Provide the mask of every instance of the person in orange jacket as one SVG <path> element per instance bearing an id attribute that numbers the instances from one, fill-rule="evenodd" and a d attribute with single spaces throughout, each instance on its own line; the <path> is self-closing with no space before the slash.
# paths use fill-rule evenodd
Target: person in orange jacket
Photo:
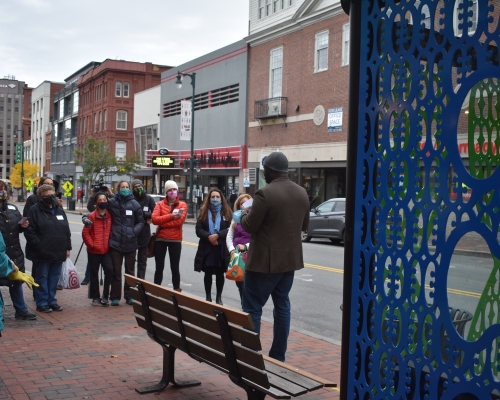
<path id="1" fill-rule="evenodd" d="M 108 306 L 109 302 L 108 298 L 113 271 L 113 265 L 110 253 L 109 241 L 111 230 L 112 218 L 109 212 L 107 212 L 108 204 L 108 196 L 104 193 L 100 192 L 95 195 L 94 202 L 96 209 L 86 217 L 93 223 L 84 227 L 82 232 L 83 240 L 87 247 L 88 257 L 88 264 L 90 280 L 89 291 L 89 298 L 92 298 L 92 306 Z M 102 299 L 100 295 L 98 275 L 100 265 L 102 264 L 105 278 Z"/>
<path id="2" fill-rule="evenodd" d="M 169 251 L 170 265 L 172 276 L 172 282 L 174 290 L 181 291 L 180 284 L 180 275 L 179 268 L 182 244 L 182 227 L 187 216 L 187 206 L 185 202 L 179 200 L 178 193 L 178 187 L 175 181 L 168 180 L 165 185 L 166 198 L 157 203 L 152 215 L 152 220 L 153 224 L 157 225 L 155 246 L 154 247 L 155 267 L 154 284 L 161 285 L 163 278 L 163 273 L 167 248 Z"/>

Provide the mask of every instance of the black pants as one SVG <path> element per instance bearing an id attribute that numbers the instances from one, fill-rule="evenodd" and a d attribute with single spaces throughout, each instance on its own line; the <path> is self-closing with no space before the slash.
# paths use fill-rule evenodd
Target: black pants
<path id="1" fill-rule="evenodd" d="M 179 267 L 182 244 L 179 242 L 172 242 L 156 241 L 154 248 L 155 263 L 156 263 L 154 279 L 155 284 L 161 285 L 163 278 L 163 273 L 167 248 L 169 251 L 170 267 L 172 275 L 172 282 L 174 290 L 180 288 L 180 276 Z"/>
<path id="2" fill-rule="evenodd" d="M 110 253 L 109 252 L 105 254 L 94 254 L 88 253 L 89 285 L 89 298 L 95 300 L 100 298 L 99 281 L 99 268 L 102 264 L 104 274 L 104 278 L 103 297 L 107 299 L 109 296 L 110 285 L 112 280 L 113 270 L 113 265 Z"/>
<path id="3" fill-rule="evenodd" d="M 126 252 L 121 252 L 115 249 L 110 249 L 110 254 L 112 259 L 113 267 L 113 273 L 111 285 L 111 289 L 110 300 L 121 300 L 122 272 L 122 267 L 123 261 L 125 258 L 125 273 L 132 275 L 134 275 L 135 265 L 135 259 L 136 251 Z M 124 288 L 124 297 L 127 301 L 130 297 L 130 287 L 125 281 Z"/>
<path id="4" fill-rule="evenodd" d="M 141 279 L 145 279 L 146 270 L 147 266 L 147 260 L 148 246 L 142 246 L 144 247 L 139 247 L 137 251 L 137 274 L 136 276 Z"/>
<path id="5" fill-rule="evenodd" d="M 205 276 L 204 277 L 204 283 L 206 295 L 207 298 L 211 298 L 212 279 L 212 275 L 216 275 L 216 292 L 217 296 L 221 296 L 223 290 L 225 279 L 225 274 L 228 269 L 221 267 L 204 267 Z"/>

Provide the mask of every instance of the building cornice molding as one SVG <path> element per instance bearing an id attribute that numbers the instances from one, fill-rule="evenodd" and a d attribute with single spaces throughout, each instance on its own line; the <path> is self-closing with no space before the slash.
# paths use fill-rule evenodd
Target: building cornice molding
<path id="1" fill-rule="evenodd" d="M 291 19 L 285 22 L 278 24 L 249 36 L 245 37 L 244 40 L 252 47 L 271 41 L 275 39 L 292 33 L 301 30 L 306 27 L 343 14 L 345 14 L 339 4 L 328 8 L 317 13 L 303 16 L 299 16 L 295 20 L 295 16 Z M 300 13 L 300 7 L 296 14 L 296 16 Z M 310 2 L 308 6 L 313 5 Z"/>

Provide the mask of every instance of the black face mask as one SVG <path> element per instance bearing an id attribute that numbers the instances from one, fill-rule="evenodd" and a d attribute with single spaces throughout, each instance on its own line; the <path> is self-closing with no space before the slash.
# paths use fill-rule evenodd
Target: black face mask
<path id="1" fill-rule="evenodd" d="M 50 195 L 52 196 L 45 197 L 41 199 L 44 204 L 48 206 L 52 205 L 56 205 L 56 199 L 55 195 Z"/>

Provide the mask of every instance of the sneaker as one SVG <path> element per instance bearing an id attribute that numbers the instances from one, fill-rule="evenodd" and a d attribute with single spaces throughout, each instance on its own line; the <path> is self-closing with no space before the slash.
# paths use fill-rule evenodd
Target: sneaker
<path id="1" fill-rule="evenodd" d="M 81 283 L 81 285 L 88 285 L 89 283 L 89 279 L 84 279 Z"/>
<path id="2" fill-rule="evenodd" d="M 15 319 L 18 320 L 33 320 L 37 319 L 37 315 L 29 312 L 30 311 L 24 311 L 26 312 L 16 313 L 15 315 Z"/>
<path id="3" fill-rule="evenodd" d="M 112 300 L 111 302 L 111 306 L 119 306 L 119 300 Z"/>
<path id="4" fill-rule="evenodd" d="M 101 300 L 100 299 L 94 299 L 92 302 L 92 306 L 99 306 L 101 307 L 105 305 L 101 302 Z"/>
<path id="5" fill-rule="evenodd" d="M 131 305 L 133 305 L 133 299 L 128 299 L 127 301 L 126 299 L 126 304 Z"/>
<path id="6" fill-rule="evenodd" d="M 101 304 L 104 306 L 109 306 L 109 300 L 106 298 L 102 298 L 101 300 Z"/>
<path id="7" fill-rule="evenodd" d="M 63 286 L 60 284 L 59 283 L 56 287 L 57 290 L 63 290 Z"/>
<path id="8" fill-rule="evenodd" d="M 49 305 L 50 308 L 54 311 L 61 311 L 64 309 L 56 303 L 56 304 Z"/>
<path id="9" fill-rule="evenodd" d="M 43 306 L 37 306 L 36 311 L 41 312 L 48 313 L 52 312 L 52 308 L 47 305 Z"/>

